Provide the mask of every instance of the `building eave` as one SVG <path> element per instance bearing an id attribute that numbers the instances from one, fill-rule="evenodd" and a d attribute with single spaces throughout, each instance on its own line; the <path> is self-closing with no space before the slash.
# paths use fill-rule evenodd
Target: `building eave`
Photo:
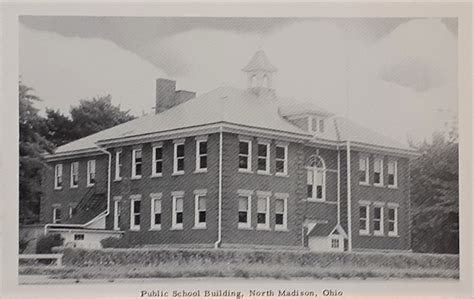
<path id="1" fill-rule="evenodd" d="M 103 155 L 103 153 L 96 148 L 85 148 L 87 149 L 82 149 L 78 150 L 61 152 L 58 153 L 46 154 L 42 156 L 49 162 L 50 161 L 54 161 L 61 160 L 67 158 L 67 159 L 74 158 L 87 157 L 98 155 Z"/>

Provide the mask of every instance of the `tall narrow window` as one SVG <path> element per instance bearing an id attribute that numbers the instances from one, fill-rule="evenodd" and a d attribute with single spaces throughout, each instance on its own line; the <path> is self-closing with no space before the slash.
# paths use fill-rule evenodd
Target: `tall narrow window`
<path id="1" fill-rule="evenodd" d="M 361 155 L 359 158 L 359 183 L 362 184 L 369 184 L 369 157 L 364 155 Z"/>
<path id="2" fill-rule="evenodd" d="M 118 230 L 120 229 L 121 215 L 121 197 L 115 197 L 114 200 L 114 230 Z"/>
<path id="3" fill-rule="evenodd" d="M 121 171 L 122 167 L 121 156 L 122 152 L 121 151 L 117 151 L 115 154 L 115 179 L 116 181 L 120 181 L 122 177 L 121 176 Z"/>
<path id="4" fill-rule="evenodd" d="M 207 140 L 197 140 L 196 143 L 196 172 L 203 172 L 207 170 L 207 144 L 208 146 Z"/>
<path id="5" fill-rule="evenodd" d="M 242 171 L 251 171 L 251 141 L 249 140 L 240 140 L 239 143 L 239 158 L 238 156 L 239 170 Z"/>
<path id="6" fill-rule="evenodd" d="M 141 218 L 141 196 L 132 196 L 131 199 L 131 212 L 130 229 L 133 230 L 140 230 Z"/>
<path id="7" fill-rule="evenodd" d="M 269 197 L 258 197 L 257 204 L 257 229 L 268 229 L 270 228 L 269 223 Z"/>
<path id="8" fill-rule="evenodd" d="M 265 143 L 259 143 L 258 146 L 258 167 L 257 169 L 258 173 L 269 173 L 269 144 Z"/>
<path id="9" fill-rule="evenodd" d="M 152 151 L 152 176 L 157 177 L 162 176 L 163 166 L 163 148 L 161 144 L 153 146 Z"/>
<path id="10" fill-rule="evenodd" d="M 361 204 L 359 207 L 359 234 L 362 235 L 368 235 L 369 233 L 369 205 L 367 204 Z"/>
<path id="11" fill-rule="evenodd" d="M 393 188 L 397 187 L 398 183 L 398 176 L 397 171 L 398 173 L 397 161 L 392 160 L 388 162 L 388 186 Z"/>
<path id="12" fill-rule="evenodd" d="M 78 187 L 79 175 L 79 162 L 72 162 L 71 165 L 70 174 L 71 172 L 70 179 L 70 186 L 71 188 L 75 188 Z"/>
<path id="13" fill-rule="evenodd" d="M 382 235 L 384 234 L 383 229 L 383 207 L 376 207 L 378 206 L 374 207 L 374 215 L 373 219 L 374 231 L 374 235 Z"/>
<path id="14" fill-rule="evenodd" d="M 286 230 L 287 228 L 287 198 L 286 196 L 281 198 L 276 198 L 275 203 L 275 230 Z"/>
<path id="15" fill-rule="evenodd" d="M 307 168 L 307 196 L 309 200 L 322 201 L 326 200 L 325 199 L 326 172 L 324 160 L 319 156 L 312 156 L 309 161 L 309 165 Z"/>
<path id="16" fill-rule="evenodd" d="M 309 125 L 310 131 L 315 133 L 319 131 L 318 124 L 319 126 L 319 122 L 317 117 L 313 116 L 309 116 Z"/>
<path id="17" fill-rule="evenodd" d="M 185 149 L 184 140 L 179 140 L 181 141 L 175 141 L 174 146 L 174 153 L 173 170 L 173 174 L 184 174 L 184 167 L 185 163 L 184 159 L 185 155 Z"/>
<path id="18" fill-rule="evenodd" d="M 251 195 L 240 195 L 238 198 L 238 228 L 250 228 L 251 226 Z"/>
<path id="19" fill-rule="evenodd" d="M 162 202 L 161 200 L 162 194 L 160 193 L 156 194 L 152 194 L 150 195 L 151 199 L 151 218 L 150 229 L 154 229 L 157 230 L 161 229 L 162 219 Z"/>
<path id="20" fill-rule="evenodd" d="M 178 230 L 183 229 L 183 211 L 184 207 L 183 196 L 182 194 L 176 195 L 173 195 L 173 206 L 172 225 L 172 229 Z"/>
<path id="21" fill-rule="evenodd" d="M 96 160 L 89 160 L 87 163 L 87 186 L 92 186 L 95 184 L 96 180 Z"/>
<path id="22" fill-rule="evenodd" d="M 374 160 L 374 185 L 381 186 L 383 185 L 383 159 L 381 158 L 377 158 L 377 156 Z"/>
<path id="23" fill-rule="evenodd" d="M 398 208 L 396 207 L 389 207 L 388 210 L 388 236 L 397 236 L 398 234 Z"/>
<path id="24" fill-rule="evenodd" d="M 287 175 L 288 173 L 288 146 L 286 145 L 277 145 L 276 148 L 276 163 L 275 161 L 276 169 L 276 174 L 279 175 Z"/>
<path id="25" fill-rule="evenodd" d="M 196 194 L 195 197 L 195 222 L 194 227 L 197 228 L 206 228 L 206 195 L 204 194 Z"/>
<path id="26" fill-rule="evenodd" d="M 325 123 L 324 119 L 319 119 L 319 132 L 324 133 L 325 129 Z"/>
<path id="27" fill-rule="evenodd" d="M 139 149 L 133 149 L 132 152 L 132 179 L 137 179 L 141 178 L 142 174 L 142 149 L 138 148 Z"/>
<path id="28" fill-rule="evenodd" d="M 62 189 L 63 177 L 63 165 L 61 164 L 57 164 L 56 166 L 55 164 L 55 168 L 54 185 L 54 189 Z"/>
<path id="29" fill-rule="evenodd" d="M 61 212 L 60 208 L 53 208 L 53 223 L 58 224 L 62 223 L 61 222 Z"/>

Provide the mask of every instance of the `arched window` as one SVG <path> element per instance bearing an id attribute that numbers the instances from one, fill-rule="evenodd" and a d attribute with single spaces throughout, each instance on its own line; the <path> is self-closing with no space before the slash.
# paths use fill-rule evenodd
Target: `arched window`
<path id="1" fill-rule="evenodd" d="M 270 88 L 269 83 L 269 79 L 267 75 L 264 75 L 263 77 L 262 86 L 265 88 Z"/>
<path id="2" fill-rule="evenodd" d="M 325 163 L 321 156 L 317 155 L 314 155 L 309 158 L 307 165 L 307 196 L 308 200 L 321 201 L 325 201 L 326 169 Z"/>
<path id="3" fill-rule="evenodd" d="M 257 87 L 257 76 L 255 75 L 254 74 L 251 78 L 251 86 L 252 88 Z"/>

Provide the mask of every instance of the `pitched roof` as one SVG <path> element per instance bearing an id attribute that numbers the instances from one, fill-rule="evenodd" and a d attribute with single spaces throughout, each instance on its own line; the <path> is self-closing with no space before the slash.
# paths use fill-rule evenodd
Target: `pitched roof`
<path id="1" fill-rule="evenodd" d="M 257 71 L 276 72 L 277 68 L 271 64 L 264 51 L 260 50 L 254 54 L 254 55 L 249 62 L 242 70 L 246 72 Z"/>
<path id="2" fill-rule="evenodd" d="M 308 237 L 327 237 L 333 234 L 336 232 L 346 238 L 347 238 L 347 236 L 345 232 L 341 226 L 340 225 L 336 225 L 329 223 L 318 223 L 313 226 L 313 227 L 307 234 Z"/>
<path id="3" fill-rule="evenodd" d="M 281 114 L 281 106 L 290 109 L 294 102 L 289 99 L 276 98 L 272 93 L 258 96 L 250 90 L 230 87 L 220 87 L 214 90 L 190 100 L 158 114 L 149 114 L 128 122 L 77 140 L 57 148 L 55 152 L 56 154 L 89 150 L 95 150 L 97 141 L 106 141 L 137 136 L 144 136 L 157 133 L 222 123 L 288 134 L 308 140 L 324 140 L 332 142 L 342 142 L 348 140 L 365 144 L 404 150 L 409 150 L 407 146 L 372 130 L 363 127 L 347 119 L 331 115 L 327 119 L 324 132 L 313 135 L 301 129 L 286 119 Z M 315 104 L 311 109 L 320 109 Z"/>

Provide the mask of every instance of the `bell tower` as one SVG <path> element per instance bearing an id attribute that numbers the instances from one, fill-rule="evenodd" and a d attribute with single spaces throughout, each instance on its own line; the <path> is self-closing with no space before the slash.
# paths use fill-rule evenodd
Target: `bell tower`
<path id="1" fill-rule="evenodd" d="M 247 73 L 247 85 L 248 89 L 252 90 L 255 94 L 259 95 L 267 93 L 274 93 L 273 82 L 273 74 L 277 72 L 277 68 L 271 64 L 266 55 L 262 50 L 258 50 L 246 66 L 241 70 Z"/>

